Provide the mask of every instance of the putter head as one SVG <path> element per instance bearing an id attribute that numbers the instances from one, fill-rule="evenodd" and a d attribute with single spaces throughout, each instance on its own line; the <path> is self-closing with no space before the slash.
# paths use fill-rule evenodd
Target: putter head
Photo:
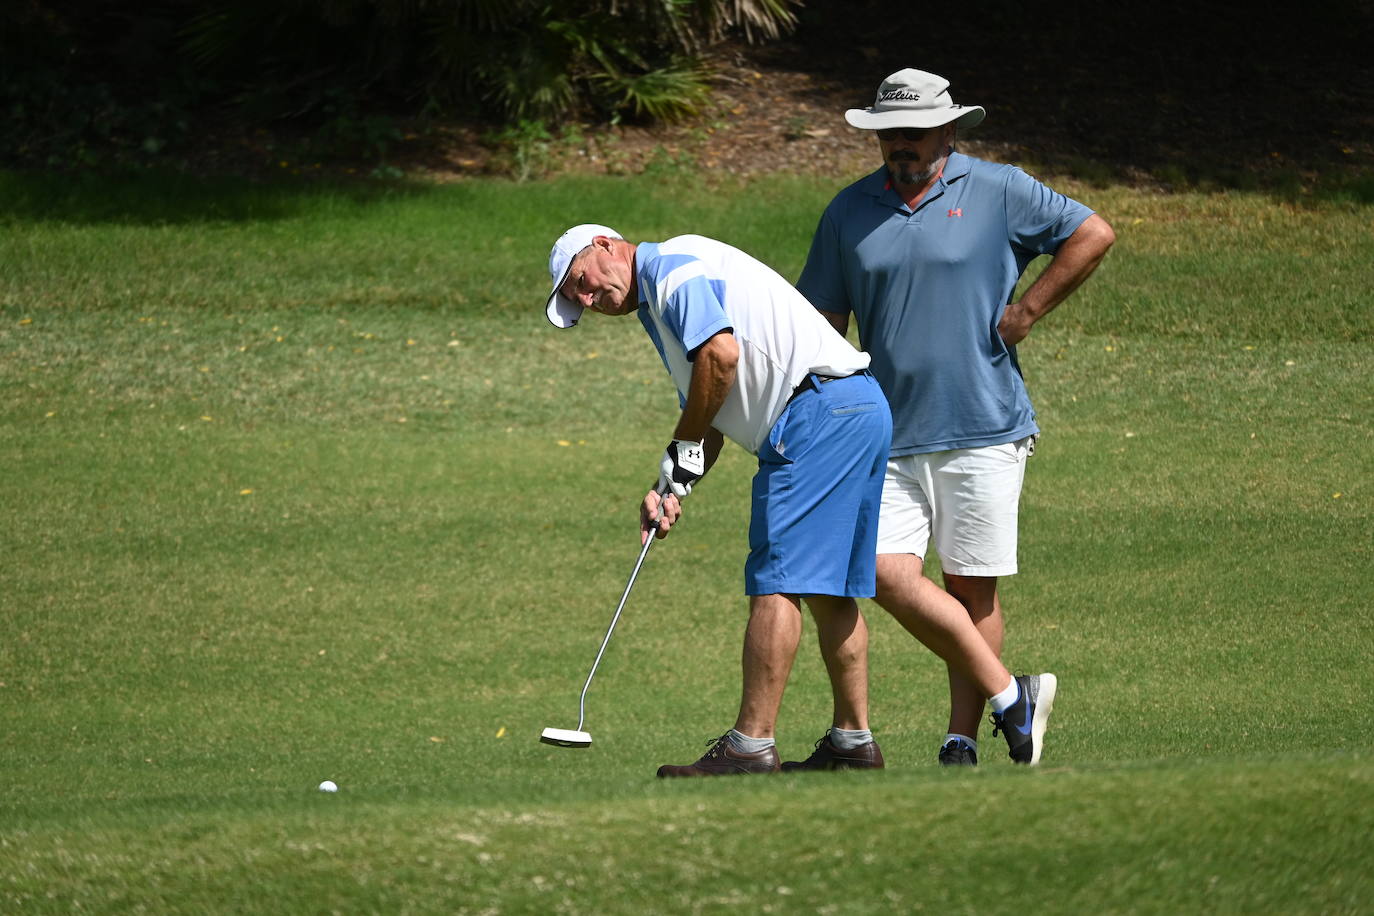
<path id="1" fill-rule="evenodd" d="M 540 737 L 540 742 L 561 747 L 588 747 L 592 742 L 592 737 L 588 732 L 554 728 L 549 727 L 543 730 Z"/>

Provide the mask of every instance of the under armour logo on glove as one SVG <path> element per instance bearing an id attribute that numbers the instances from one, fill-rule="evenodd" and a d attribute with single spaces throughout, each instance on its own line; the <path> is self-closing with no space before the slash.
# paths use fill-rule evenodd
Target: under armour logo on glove
<path id="1" fill-rule="evenodd" d="M 660 466 L 660 474 L 657 489 L 661 492 L 671 489 L 672 493 L 681 499 L 690 494 L 693 484 L 704 475 L 705 469 L 703 442 L 698 441 L 674 439 L 667 447 Z"/>

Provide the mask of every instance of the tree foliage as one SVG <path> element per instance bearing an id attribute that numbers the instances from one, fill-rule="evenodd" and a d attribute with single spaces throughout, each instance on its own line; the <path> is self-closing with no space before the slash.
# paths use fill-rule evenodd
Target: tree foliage
<path id="1" fill-rule="evenodd" d="M 226 0 L 154 0 L 138 4 L 108 0 L 16 0 L 0 6 L 0 101 L 10 120 L 0 131 L 0 156 L 13 161 L 76 160 L 105 146 L 150 151 L 175 143 L 209 112 L 257 124 L 289 119 L 319 123 L 368 111 L 556 122 L 568 118 L 671 120 L 695 112 L 706 98 L 708 73 L 700 57 L 704 49 L 732 32 L 755 42 L 777 38 L 792 27 L 800 0 Z"/>

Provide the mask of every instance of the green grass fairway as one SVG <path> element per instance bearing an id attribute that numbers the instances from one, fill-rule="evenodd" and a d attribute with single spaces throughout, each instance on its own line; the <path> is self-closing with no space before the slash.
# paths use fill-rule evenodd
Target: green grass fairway
<path id="1" fill-rule="evenodd" d="M 1094 279 L 1031 335 L 1020 353 L 1045 434 L 1027 472 L 1020 575 L 1004 583 L 1010 667 L 1057 672 L 1062 685 L 1040 769 L 1015 769 L 985 727 L 978 772 L 944 773 L 933 762 L 948 702 L 942 665 L 872 604 L 872 720 L 890 767 L 884 772 L 663 784 L 654 768 L 692 760 L 734 721 L 751 458 L 733 446 L 689 501 L 682 527 L 651 552 L 588 699 L 589 750 L 554 749 L 536 741 L 542 727 L 576 727 L 579 691 L 638 551 L 635 509 L 672 427 L 677 398 L 636 320 L 594 317 L 563 333 L 543 321 L 548 245 L 567 224 L 595 219 L 642 239 L 696 231 L 733 242 L 795 278 L 830 187 L 791 178 L 724 186 L 609 179 L 377 189 L 61 180 L 0 173 L 0 912 L 596 912 L 1357 913 L 1369 909 L 1374 818 L 1374 614 L 1374 385 L 1374 210 L 1340 203 L 1299 204 L 1240 194 L 1165 196 L 1063 185 L 1114 223 L 1120 241 Z M 803 757 L 830 722 L 824 669 L 807 634 L 778 725 L 783 758 Z"/>

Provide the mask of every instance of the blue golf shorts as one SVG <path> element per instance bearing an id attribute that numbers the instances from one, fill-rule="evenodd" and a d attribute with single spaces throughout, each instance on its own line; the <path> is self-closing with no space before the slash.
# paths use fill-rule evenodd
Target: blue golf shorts
<path id="1" fill-rule="evenodd" d="M 759 468 L 753 480 L 749 556 L 744 570 L 747 596 L 773 594 L 872 597 L 875 593 L 876 541 L 884 475 L 890 444 L 892 423 L 888 404 L 876 381 L 867 372 L 825 382 L 813 376 L 814 389 L 801 391 L 786 407 L 758 452 Z"/>

